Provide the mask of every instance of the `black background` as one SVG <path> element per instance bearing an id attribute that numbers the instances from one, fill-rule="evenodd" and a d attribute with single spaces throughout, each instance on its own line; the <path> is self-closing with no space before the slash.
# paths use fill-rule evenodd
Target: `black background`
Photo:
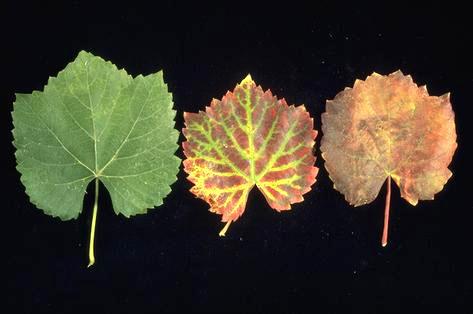
<path id="1" fill-rule="evenodd" d="M 156 2 L 153 6 L 101 5 L 79 1 L 58 5 L 38 1 L 34 3 L 1 4 L 1 65 L 2 211 L 2 247 L 4 268 L 2 306 L 11 309 L 3 313 L 99 311 L 103 313 L 134 312 L 266 312 L 373 313 L 444 310 L 456 313 L 472 313 L 471 226 L 472 219 L 470 154 L 467 147 L 471 144 L 471 92 L 473 83 L 471 17 L 463 13 L 469 10 L 447 3 L 443 7 L 431 5 L 416 8 L 410 5 L 355 7 L 297 4 L 292 1 L 258 7 L 250 2 L 232 2 L 225 7 Z M 129 219 L 113 214 L 108 193 L 102 189 L 97 229 L 96 248 L 97 264 L 87 270 L 87 251 L 93 192 L 90 186 L 84 204 L 84 211 L 77 220 L 65 222 L 47 216 L 30 204 L 15 168 L 11 115 L 14 92 L 29 93 L 43 88 L 49 76 L 54 76 L 82 50 L 86 50 L 113 62 L 133 75 L 148 74 L 162 69 L 178 111 L 176 129 L 183 127 L 182 111 L 194 112 L 209 104 L 212 97 L 220 98 L 249 72 L 259 84 L 294 104 L 306 104 L 320 132 L 320 115 L 324 110 L 325 102 L 357 78 L 363 79 L 374 71 L 385 74 L 401 69 L 420 85 L 427 84 L 430 94 L 440 95 L 450 91 L 456 118 L 459 145 L 450 168 L 454 175 L 434 201 L 424 201 L 414 208 L 400 198 L 397 186 L 393 190 L 389 246 L 380 247 L 385 187 L 373 203 L 356 209 L 348 205 L 337 191 L 333 190 L 318 150 L 321 134 L 317 137 L 318 180 L 304 202 L 293 206 L 293 211 L 281 214 L 271 210 L 258 190 L 252 190 L 244 215 L 232 225 L 225 239 L 217 237 L 222 225 L 218 216 L 208 212 L 206 204 L 187 191 L 191 186 L 182 170 L 163 206 L 152 210 L 148 214 Z"/>

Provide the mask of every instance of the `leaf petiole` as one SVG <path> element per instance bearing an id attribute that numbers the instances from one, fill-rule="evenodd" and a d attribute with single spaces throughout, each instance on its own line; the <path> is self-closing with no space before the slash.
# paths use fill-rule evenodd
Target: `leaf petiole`
<path id="1" fill-rule="evenodd" d="M 389 175 L 387 179 L 387 190 L 385 206 L 384 220 L 384 224 L 382 238 L 382 245 L 384 248 L 387 244 L 388 240 L 388 236 L 389 216 L 390 208 L 391 188 L 391 175 Z"/>
<path id="2" fill-rule="evenodd" d="M 95 264 L 94 247 L 95 231 L 97 215 L 98 207 L 99 185 L 99 181 L 98 178 L 95 178 L 95 195 L 94 200 L 93 213 L 91 227 L 89 243 L 89 263 L 87 267 L 90 267 Z"/>
<path id="3" fill-rule="evenodd" d="M 232 221 L 233 220 L 229 220 L 223 228 L 219 233 L 219 235 L 220 237 L 224 237 Z"/>

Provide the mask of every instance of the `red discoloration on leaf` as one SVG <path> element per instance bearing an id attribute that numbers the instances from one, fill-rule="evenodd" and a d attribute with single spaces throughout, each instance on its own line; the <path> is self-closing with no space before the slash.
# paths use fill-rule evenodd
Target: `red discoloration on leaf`
<path id="1" fill-rule="evenodd" d="M 303 201 L 302 195 L 309 191 L 316 178 L 318 168 L 314 167 L 315 158 L 312 151 L 317 133 L 313 128 L 313 122 L 304 106 L 288 106 L 284 99 L 278 100 L 269 90 L 264 91 L 251 80 L 250 75 L 220 100 L 214 99 L 204 112 L 194 113 L 184 113 L 185 125 L 183 132 L 188 141 L 183 143 L 184 152 L 187 158 L 184 162 L 185 171 L 189 174 L 188 178 L 194 185 L 190 192 L 209 203 L 211 211 L 222 215 L 222 221 L 227 222 L 235 221 L 244 212 L 249 191 L 256 185 L 263 194 L 271 207 L 278 211 L 291 209 L 291 204 Z"/>
<path id="2" fill-rule="evenodd" d="M 342 193 L 350 204 L 357 206 L 372 202 L 377 196 L 382 185 L 388 178 L 392 178 L 400 188 L 401 196 L 414 206 L 420 200 L 431 200 L 443 187 L 452 174 L 448 168 L 457 146 L 454 116 L 448 94 L 438 97 L 429 95 L 425 86 L 419 87 L 410 78 L 398 71 L 387 76 L 382 76 L 375 73 L 363 81 L 357 80 L 352 88 L 347 88 L 336 96 L 334 100 L 327 101 L 326 111 L 322 116 L 322 127 L 324 135 L 321 148 L 327 169 L 336 189 Z M 387 244 L 387 227 L 383 239 L 383 245 Z M 389 213 L 389 199 L 386 203 L 386 213 Z M 388 192 L 392 180 L 388 179 Z M 385 224 L 389 223 L 386 214 Z"/>

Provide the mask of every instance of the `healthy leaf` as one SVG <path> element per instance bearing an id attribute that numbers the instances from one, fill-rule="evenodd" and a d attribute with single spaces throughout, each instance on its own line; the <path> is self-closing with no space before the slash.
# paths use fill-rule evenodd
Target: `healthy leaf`
<path id="1" fill-rule="evenodd" d="M 420 200 L 432 200 L 435 194 L 442 190 L 445 184 L 452 174 L 448 168 L 457 145 L 454 117 L 448 94 L 439 97 L 429 96 L 425 86 L 419 87 L 410 78 L 398 71 L 387 76 L 374 73 L 364 81 L 356 80 L 353 88 L 348 88 L 336 95 L 335 99 L 327 101 L 326 111 L 322 116 L 322 124 L 323 136 L 321 144 L 322 155 L 325 160 L 325 166 L 334 184 L 334 188 L 341 192 L 350 204 L 357 206 L 372 202 L 377 196 L 382 185 L 387 178 L 387 191 L 384 226 L 382 241 L 384 247 L 387 243 L 391 181 L 391 177 L 400 188 L 401 196 L 414 206 Z"/>
<path id="2" fill-rule="evenodd" d="M 113 64 L 86 52 L 80 52 L 75 61 L 69 64 L 58 74 L 57 78 L 51 77 L 43 92 L 35 91 L 31 94 L 17 94 L 12 115 L 14 124 L 14 144 L 16 148 L 17 168 L 32 203 L 49 215 L 68 220 L 77 217 L 82 210 L 84 193 L 88 184 L 94 179 L 96 192 L 91 235 L 90 256 L 90 265 L 94 263 L 93 248 L 99 180 L 104 184 L 110 194 L 115 212 L 127 217 L 137 214 L 146 213 L 147 209 L 162 204 L 164 197 L 171 191 L 170 186 L 175 180 L 180 161 L 174 154 L 177 148 L 178 133 L 174 128 L 175 112 L 172 108 L 172 98 L 163 79 L 161 71 L 155 74 L 133 78 L 123 70 L 119 70 Z"/>
<path id="3" fill-rule="evenodd" d="M 308 192 L 316 177 L 318 168 L 314 167 L 315 158 L 311 152 L 317 132 L 313 128 L 313 122 L 304 106 L 288 106 L 284 99 L 278 100 L 269 90 L 265 92 L 248 75 L 232 92 L 228 92 L 221 100 L 213 99 L 206 111 L 197 113 L 184 113 L 185 127 L 182 132 L 188 140 L 183 143 L 184 153 L 187 158 L 183 163 L 189 180 L 196 185 L 190 191 L 208 203 L 212 212 L 222 215 L 222 221 L 227 223 L 220 233 L 223 237 L 231 222 L 241 216 L 245 208 L 249 193 L 255 184 L 263 194 L 270 206 L 278 211 L 289 210 L 293 203 L 304 201 L 302 195 Z"/>

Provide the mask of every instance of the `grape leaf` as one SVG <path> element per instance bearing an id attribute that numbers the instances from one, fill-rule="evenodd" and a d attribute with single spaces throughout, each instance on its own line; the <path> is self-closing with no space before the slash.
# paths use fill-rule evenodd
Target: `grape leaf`
<path id="1" fill-rule="evenodd" d="M 188 178 L 194 185 L 191 189 L 192 193 L 204 200 L 210 205 L 210 211 L 222 215 L 222 221 L 227 223 L 220 233 L 223 237 L 231 222 L 241 216 L 245 208 L 249 192 L 256 185 L 263 194 L 270 206 L 278 211 L 289 210 L 293 203 L 304 201 L 302 195 L 309 191 L 316 178 L 318 168 L 314 167 L 315 158 L 311 152 L 317 132 L 313 128 L 313 122 L 304 106 L 288 106 L 284 99 L 279 100 L 268 90 L 264 92 L 248 75 L 232 92 L 228 92 L 221 100 L 213 99 L 206 111 L 197 113 L 184 113 L 185 125 L 183 133 L 188 140 L 183 143 L 184 153 L 187 158 L 183 163 L 185 171 L 189 174 Z"/>
<path id="2" fill-rule="evenodd" d="M 31 94 L 17 94 L 12 115 L 14 125 L 13 136 L 16 149 L 17 168 L 32 203 L 49 215 L 65 220 L 76 218 L 82 210 L 84 194 L 89 183 L 95 179 L 95 200 L 89 253 L 90 265 L 94 263 L 93 248 L 96 218 L 99 180 L 104 184 L 110 194 L 115 212 L 127 217 L 137 214 L 146 213 L 147 209 L 162 204 L 164 197 L 171 191 L 170 186 L 176 179 L 180 161 L 174 154 L 177 148 L 178 131 L 174 129 L 175 112 L 172 108 L 172 98 L 160 72 L 146 76 L 131 77 L 123 70 L 118 70 L 115 65 L 82 50 L 73 63 L 68 64 L 64 70 L 58 73 L 57 78 L 51 77 L 43 92 L 35 91 Z"/>
<path id="3" fill-rule="evenodd" d="M 321 143 L 322 156 L 325 160 L 325 166 L 334 184 L 334 188 L 341 192 L 350 204 L 357 206 L 372 202 L 377 196 L 383 183 L 387 180 L 387 190 L 382 241 L 383 246 L 387 246 L 391 184 L 391 177 L 400 188 L 401 196 L 414 206 L 420 200 L 431 200 L 443 187 L 452 174 L 448 168 L 457 146 L 454 117 L 448 93 L 440 97 L 430 96 L 425 86 L 419 87 L 410 78 L 398 71 L 387 76 L 374 73 L 364 81 L 357 80 L 352 88 L 348 88 L 336 95 L 335 99 L 327 101 L 326 112 L 322 114 L 322 125 L 323 137 Z"/>

